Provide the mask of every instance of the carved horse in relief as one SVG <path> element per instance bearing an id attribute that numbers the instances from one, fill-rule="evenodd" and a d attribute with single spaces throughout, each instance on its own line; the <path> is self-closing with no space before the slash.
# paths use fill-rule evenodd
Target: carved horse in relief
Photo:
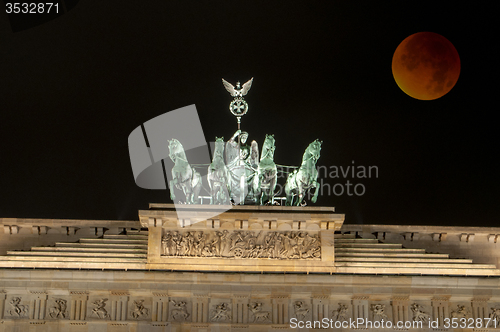
<path id="1" fill-rule="evenodd" d="M 93 302 L 92 305 L 96 306 L 94 307 L 96 308 L 92 309 L 92 314 L 102 319 L 109 318 L 109 314 L 107 310 L 105 309 L 107 298 L 103 298 L 105 299 L 99 299 Z"/>
<path id="2" fill-rule="evenodd" d="M 266 135 L 261 154 L 260 162 L 258 166 L 257 173 L 254 179 L 253 187 L 256 199 L 257 199 L 257 204 L 263 205 L 267 200 L 272 205 L 274 200 L 274 196 L 277 180 L 277 167 L 274 161 L 275 142 L 274 135 Z"/>
<path id="3" fill-rule="evenodd" d="M 313 198 L 310 200 L 314 203 L 316 202 L 318 194 L 319 185 L 317 181 L 318 173 L 316 166 L 318 158 L 319 160 L 322 141 L 317 139 L 307 147 L 303 156 L 300 168 L 289 175 L 285 185 L 286 201 L 286 205 L 289 206 L 294 205 L 299 206 L 301 205 L 306 191 L 313 188 L 316 188 Z M 298 196 L 297 202 L 294 202 L 294 196 Z"/>
<path id="4" fill-rule="evenodd" d="M 174 139 L 169 140 L 169 157 L 174 162 L 174 166 L 172 169 L 172 179 L 169 183 L 170 193 L 171 200 L 175 200 L 174 187 L 183 191 L 186 200 L 186 204 L 198 204 L 198 196 L 201 189 L 201 175 L 188 163 L 186 155 L 182 145 L 178 140 Z"/>
<path id="5" fill-rule="evenodd" d="M 15 297 L 10 301 L 10 305 L 14 308 L 8 312 L 13 316 L 15 314 L 19 317 L 21 317 L 27 314 L 29 310 L 29 306 L 27 305 L 20 305 L 21 299 L 20 297 Z"/>
<path id="6" fill-rule="evenodd" d="M 149 314 L 149 309 L 144 306 L 144 300 L 140 300 L 138 301 L 134 301 L 134 305 L 135 307 L 133 311 L 131 311 L 131 316 L 136 320 L 142 317 L 147 317 Z"/>
<path id="7" fill-rule="evenodd" d="M 211 200 L 211 204 L 230 204 L 230 197 L 228 185 L 228 170 L 224 162 L 224 148 L 225 144 L 223 137 L 219 138 L 216 137 L 214 152 L 212 162 L 209 166 L 208 169 L 207 177 L 210 188 Z"/>
<path id="8" fill-rule="evenodd" d="M 171 316 L 173 320 L 183 320 L 185 321 L 190 315 L 187 311 L 187 303 L 183 301 L 175 302 L 177 301 L 171 300 L 169 302 L 173 303 L 173 307 L 174 307 L 171 312 Z"/>
<path id="9" fill-rule="evenodd" d="M 271 319 L 271 313 L 268 311 L 262 311 L 262 303 L 256 302 L 248 304 L 247 305 L 253 314 L 253 323 L 270 321 Z"/>
<path id="10" fill-rule="evenodd" d="M 310 310 L 307 308 L 306 307 L 303 301 L 296 301 L 294 305 L 295 315 L 295 316 L 298 320 L 302 320 L 302 321 L 306 320 L 306 317 Z"/>

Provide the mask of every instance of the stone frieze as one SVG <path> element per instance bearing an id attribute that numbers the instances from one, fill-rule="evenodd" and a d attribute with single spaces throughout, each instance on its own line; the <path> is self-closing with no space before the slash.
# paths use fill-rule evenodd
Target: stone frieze
<path id="1" fill-rule="evenodd" d="M 310 233 L 303 231 L 270 231 L 266 232 L 262 231 L 225 231 L 164 231 L 162 238 L 162 256 L 183 258 L 190 257 L 206 257 L 260 259 L 321 259 L 321 240 L 318 234 L 311 235 Z"/>

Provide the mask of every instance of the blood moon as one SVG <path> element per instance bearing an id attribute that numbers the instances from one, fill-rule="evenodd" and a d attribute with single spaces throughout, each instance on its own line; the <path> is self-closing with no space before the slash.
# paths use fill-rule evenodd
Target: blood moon
<path id="1" fill-rule="evenodd" d="M 452 43 L 442 36 L 432 32 L 421 32 L 411 35 L 402 41 L 395 51 L 392 62 L 392 72 L 397 84 L 405 93 L 414 98 L 422 100 L 433 100 L 441 97 L 447 93 L 453 88 L 457 81 L 460 73 L 460 59 L 458 53 Z"/>

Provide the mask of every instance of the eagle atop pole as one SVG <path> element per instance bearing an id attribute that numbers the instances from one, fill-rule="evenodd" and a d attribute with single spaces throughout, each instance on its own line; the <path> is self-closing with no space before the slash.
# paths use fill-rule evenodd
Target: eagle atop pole
<path id="1" fill-rule="evenodd" d="M 236 87 L 222 78 L 222 82 L 225 88 L 230 94 L 230 95 L 234 97 L 233 101 L 229 104 L 229 109 L 232 114 L 237 117 L 238 130 L 240 129 L 241 117 L 247 113 L 248 109 L 248 105 L 243 98 L 249 91 L 253 82 L 253 78 L 252 78 L 241 86 L 239 81 L 236 83 Z"/>

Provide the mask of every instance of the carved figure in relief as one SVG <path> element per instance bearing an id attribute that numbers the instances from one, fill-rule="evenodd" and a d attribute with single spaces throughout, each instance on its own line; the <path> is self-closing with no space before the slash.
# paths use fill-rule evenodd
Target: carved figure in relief
<path id="1" fill-rule="evenodd" d="M 295 317 L 299 320 L 305 321 L 306 317 L 310 310 L 307 308 L 303 301 L 296 301 L 294 304 Z"/>
<path id="2" fill-rule="evenodd" d="M 189 231 L 185 233 L 181 240 L 181 256 L 189 256 L 190 246 L 191 238 L 190 240 L 191 234 Z"/>
<path id="3" fill-rule="evenodd" d="M 92 310 L 92 314 L 97 316 L 97 317 L 102 319 L 109 318 L 109 315 L 106 309 L 104 308 L 106 305 L 107 298 L 103 298 L 105 299 L 99 299 L 93 302 L 92 305 L 97 306 L 93 309 Z"/>
<path id="4" fill-rule="evenodd" d="M 385 305 L 383 304 L 375 304 L 371 306 L 371 307 L 373 314 L 374 319 L 386 319 L 388 318 L 386 314 L 385 313 Z"/>
<path id="5" fill-rule="evenodd" d="M 348 306 L 344 304 L 340 303 L 338 303 L 339 305 L 340 306 L 336 309 L 332 311 L 332 319 L 336 321 L 343 321 L 347 320 L 348 310 Z"/>
<path id="6" fill-rule="evenodd" d="M 63 299 L 56 299 L 55 302 L 56 305 L 49 310 L 49 316 L 54 319 L 59 318 L 66 318 L 67 301 Z"/>
<path id="7" fill-rule="evenodd" d="M 181 246 L 182 237 L 177 230 L 176 230 L 172 236 L 173 245 L 174 249 L 174 253 L 173 256 L 180 256 L 182 245 Z"/>
<path id="8" fill-rule="evenodd" d="M 27 314 L 29 310 L 29 306 L 27 305 L 20 305 L 21 299 L 20 297 L 13 297 L 9 303 L 13 308 L 14 309 L 9 310 L 9 314 L 13 316 L 16 315 L 19 317 L 23 317 Z"/>
<path id="9" fill-rule="evenodd" d="M 424 323 L 428 321 L 430 317 L 431 316 L 424 311 L 422 306 L 416 303 L 413 303 L 410 307 L 413 313 L 413 321 L 419 321 L 424 322 Z"/>
<path id="10" fill-rule="evenodd" d="M 256 323 L 259 322 L 263 322 L 270 321 L 270 314 L 272 314 L 268 311 L 262 311 L 262 303 L 258 302 L 254 302 L 247 305 L 252 313 L 253 313 L 253 318 L 252 322 Z"/>
<path id="11" fill-rule="evenodd" d="M 177 301 L 171 300 L 170 301 L 173 305 L 174 309 L 172 309 L 171 314 L 172 319 L 175 320 L 183 320 L 185 321 L 190 315 L 187 311 L 187 303 L 183 301 L 175 302 Z"/>
<path id="12" fill-rule="evenodd" d="M 230 311 L 229 306 L 228 304 L 223 302 L 222 304 L 216 305 L 215 309 L 213 310 L 212 315 L 210 319 L 212 322 L 229 321 L 231 320 L 231 315 Z"/>
<path id="13" fill-rule="evenodd" d="M 172 235 L 169 231 L 167 234 L 162 237 L 162 241 L 163 255 L 169 256 L 170 254 L 171 247 L 170 244 L 172 237 Z"/>
<path id="14" fill-rule="evenodd" d="M 135 307 L 133 311 L 131 311 L 131 316 L 135 319 L 144 318 L 148 317 L 149 313 L 149 309 L 144 307 L 144 300 L 140 300 L 138 301 L 134 301 L 134 305 Z"/>
<path id="15" fill-rule="evenodd" d="M 457 309 L 456 310 L 451 312 L 451 317 L 454 318 L 467 318 L 469 315 L 469 310 L 463 305 L 457 305 Z"/>
<path id="16" fill-rule="evenodd" d="M 491 308 L 492 312 L 490 313 L 489 318 L 493 319 L 497 321 L 500 321 L 500 308 Z"/>
<path id="17" fill-rule="evenodd" d="M 320 238 L 318 234 L 311 236 L 306 232 L 300 231 L 274 232 L 234 231 L 231 233 L 226 230 L 222 231 L 209 232 L 197 231 L 187 231 L 182 234 L 177 231 L 166 231 L 162 238 L 162 255 L 174 257 L 224 257 L 228 258 L 271 259 L 319 259 L 321 256 L 321 251 Z"/>
<path id="18" fill-rule="evenodd" d="M 229 233 L 228 230 L 224 230 L 224 231 L 220 233 L 220 241 L 219 239 L 220 245 L 220 255 L 225 257 L 226 253 L 227 255 L 226 250 L 228 246 L 229 237 Z"/>

